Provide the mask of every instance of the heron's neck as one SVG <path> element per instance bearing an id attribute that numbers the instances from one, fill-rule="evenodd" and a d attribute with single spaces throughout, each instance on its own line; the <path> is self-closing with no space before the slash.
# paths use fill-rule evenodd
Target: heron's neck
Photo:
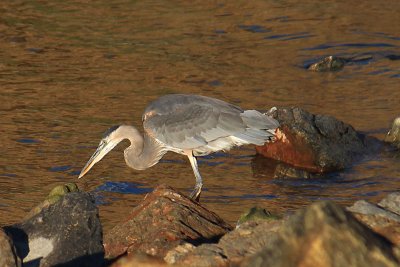
<path id="1" fill-rule="evenodd" d="M 131 136 L 129 139 L 131 143 L 129 147 L 125 149 L 124 154 L 125 160 L 128 166 L 134 169 L 139 170 L 143 170 L 148 168 L 156 164 L 162 157 L 167 151 L 161 146 L 152 138 L 145 134 L 144 135 L 138 134 L 133 134 L 136 136 Z"/>

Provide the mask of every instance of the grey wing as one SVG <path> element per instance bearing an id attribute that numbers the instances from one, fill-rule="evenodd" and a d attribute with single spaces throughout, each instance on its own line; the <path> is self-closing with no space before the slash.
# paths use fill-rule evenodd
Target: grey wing
<path id="1" fill-rule="evenodd" d="M 240 110 L 231 109 L 226 107 L 222 108 L 217 106 L 206 105 L 197 103 L 199 104 L 191 104 L 181 105 L 177 108 L 170 108 L 170 112 L 162 114 L 156 112 L 144 119 L 144 128 L 147 133 L 166 145 L 177 149 L 186 150 L 192 150 L 204 146 L 217 139 L 230 136 L 236 133 L 244 132 L 246 127 L 240 115 Z"/>

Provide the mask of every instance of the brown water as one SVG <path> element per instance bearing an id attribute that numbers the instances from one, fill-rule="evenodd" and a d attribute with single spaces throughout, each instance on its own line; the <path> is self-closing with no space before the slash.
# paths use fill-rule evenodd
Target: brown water
<path id="1" fill-rule="evenodd" d="M 95 149 L 104 131 L 112 125 L 124 123 L 140 125 L 141 114 L 148 102 L 166 93 L 195 93 L 219 98 L 249 108 L 265 110 L 273 106 L 299 106 L 315 113 L 329 114 L 349 123 L 358 129 L 382 139 L 393 117 L 400 115 L 400 60 L 388 60 L 387 55 L 400 55 L 400 1 L 325 1 L 229 1 L 217 3 L 213 1 L 83 1 L 42 1 L 2 0 L 0 4 L 0 125 L 1 141 L 0 172 L 0 225 L 16 222 L 33 206 L 42 200 L 54 185 L 77 180 L 77 175 Z M 399 158 L 392 155 L 379 155 L 369 158 L 346 171 L 315 180 L 274 180 L 269 175 L 254 169 L 254 147 L 245 147 L 226 154 L 222 153 L 200 160 L 200 168 L 205 184 L 203 203 L 229 221 L 234 222 L 245 208 L 258 205 L 279 213 L 298 208 L 318 199 L 332 199 L 347 205 L 357 199 L 379 200 L 385 193 L 400 189 L 400 173 Z M 120 145 L 79 182 L 82 189 L 95 192 L 106 231 L 142 199 L 144 194 L 160 183 L 166 183 L 187 193 L 194 186 L 194 178 L 189 163 L 180 155 L 168 154 L 161 163 L 145 171 L 133 171 L 125 165 L 122 152 L 127 143 Z M 372 55 L 373 59 L 348 65 L 341 71 L 333 73 L 315 73 L 304 70 L 304 66 L 324 56 L 332 54 L 346 56 Z"/>

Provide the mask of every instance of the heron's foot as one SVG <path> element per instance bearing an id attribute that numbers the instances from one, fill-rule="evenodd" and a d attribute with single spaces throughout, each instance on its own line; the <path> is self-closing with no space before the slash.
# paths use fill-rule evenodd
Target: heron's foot
<path id="1" fill-rule="evenodd" d="M 189 197 L 193 200 L 197 201 L 198 203 L 200 199 L 200 196 L 202 188 L 202 184 L 196 184 L 195 188 L 194 189 L 191 193 Z"/>

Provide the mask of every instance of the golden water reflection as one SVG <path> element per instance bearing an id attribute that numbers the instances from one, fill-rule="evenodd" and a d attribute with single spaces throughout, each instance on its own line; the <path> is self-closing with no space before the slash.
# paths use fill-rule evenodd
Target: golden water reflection
<path id="1" fill-rule="evenodd" d="M 216 97 L 249 108 L 264 110 L 274 106 L 300 106 L 312 112 L 332 115 L 351 124 L 356 128 L 382 138 L 392 118 L 399 115 L 399 98 L 400 60 L 389 60 L 387 55 L 400 54 L 399 0 L 386 1 L 384 5 L 376 1 L 331 1 L 327 2 L 305 1 L 229 1 L 217 3 L 213 1 L 86 1 L 76 0 L 57 2 L 7 0 L 0 3 L 0 115 L 2 154 L 0 160 L 0 224 L 16 223 L 34 205 L 42 200 L 50 189 L 57 184 L 76 180 L 78 173 L 96 147 L 103 132 L 112 125 L 124 123 L 140 125 L 141 114 L 148 102 L 166 93 L 195 93 Z M 386 155 L 377 156 L 329 179 L 310 181 L 273 180 L 270 176 L 252 171 L 253 149 L 248 147 L 200 161 L 200 169 L 205 181 L 204 203 L 230 222 L 234 222 L 245 208 L 258 204 L 276 212 L 292 210 L 318 199 L 333 199 L 345 204 L 359 198 L 375 201 L 387 192 L 400 188 L 398 158 Z M 107 182 L 134 184 L 139 188 L 151 188 L 164 182 L 187 193 L 194 184 L 193 172 L 185 159 L 178 155 L 168 155 L 165 161 L 150 169 L 142 172 L 131 170 L 124 165 L 121 145 L 88 174 L 80 184 L 86 190 L 96 192 L 102 219 L 107 230 L 143 198 L 143 194 L 95 191 Z M 366 64 L 350 64 L 341 71 L 332 73 L 315 73 L 304 70 L 305 63 L 330 54 L 346 56 L 371 54 L 374 58 Z"/>

